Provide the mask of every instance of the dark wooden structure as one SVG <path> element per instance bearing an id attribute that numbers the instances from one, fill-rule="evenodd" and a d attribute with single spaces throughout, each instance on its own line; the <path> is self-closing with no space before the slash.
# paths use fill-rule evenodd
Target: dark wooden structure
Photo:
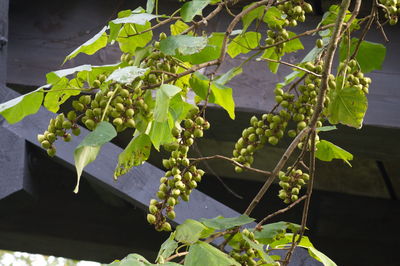
<path id="1" fill-rule="evenodd" d="M 54 115 L 43 109 L 38 114 L 26 118 L 20 123 L 12 125 L 0 119 L 0 249 L 18 250 L 106 262 L 134 251 L 152 257 L 162 239 L 145 221 L 146 205 L 155 192 L 161 174 L 160 155 L 153 152 L 150 161 L 115 182 L 111 178 L 117 155 L 127 143 L 127 137 L 121 136 L 112 144 L 105 145 L 97 161 L 86 168 L 79 195 L 72 194 L 75 178 L 72 154 L 74 148 L 82 139 L 76 138 L 73 143 L 58 143 L 58 156 L 51 160 L 36 143 L 36 134 L 47 127 L 47 120 Z M 318 175 L 310 212 L 310 237 L 317 246 L 340 265 L 396 265 L 397 240 L 400 236 L 396 228 L 400 218 L 400 169 L 397 163 L 400 159 L 400 118 L 399 69 L 400 26 L 387 28 L 390 39 L 384 69 L 370 74 L 374 81 L 369 98 L 370 107 L 362 130 L 343 128 L 321 136 L 350 151 L 356 156 L 351 169 L 340 162 L 328 164 L 318 162 Z M 7 13 L 8 1 L 0 0 L 0 103 L 45 83 L 45 73 L 58 69 L 65 55 L 93 35 L 121 9 L 144 6 L 144 2 L 93 0 L 51 1 L 47 0 L 31 1 L 13 0 Z M 237 106 L 237 121 L 229 121 L 225 112 L 217 108 L 210 109 L 207 116 L 213 127 L 198 144 L 199 150 L 203 155 L 223 153 L 229 156 L 234 143 L 252 115 L 267 111 L 272 105 L 272 87 L 290 70 L 282 66 L 278 76 L 268 74 L 265 63 L 255 62 L 247 66 L 243 75 L 231 82 Z M 262 177 L 250 174 L 236 175 L 228 163 L 217 161 L 203 167 L 213 169 L 198 189 L 207 193 L 194 192 L 190 203 L 179 205 L 177 224 L 188 218 L 213 217 L 219 215 L 234 216 L 243 210 L 261 185 Z M 119 56 L 117 49 L 107 48 L 92 56 L 79 56 L 62 68 L 88 63 L 97 64 L 113 63 Z M 289 140 L 285 140 L 282 146 L 264 149 L 256 159 L 256 166 L 269 169 L 278 159 Z M 283 206 L 276 196 L 279 187 L 274 185 L 271 192 L 255 211 L 255 217 L 261 217 Z M 229 18 L 222 15 L 209 26 L 209 30 L 222 30 Z M 221 176 L 226 184 L 244 197 L 240 200 L 225 191 L 215 175 Z M 280 218 L 297 222 L 301 214 L 300 208 Z M 310 265 L 316 263 L 299 256 L 291 265 Z M 163 1 L 162 8 L 167 11 L 178 5 L 173 1 Z M 369 40 L 382 42 L 379 32 L 372 31 L 368 36 Z M 296 62 L 304 56 L 304 52 L 299 52 L 286 60 Z M 317 13 L 304 27 L 315 25 L 320 18 Z M 315 40 L 311 37 L 304 42 L 306 49 L 312 46 Z M 243 59 L 239 58 L 226 63 L 225 69 Z"/>

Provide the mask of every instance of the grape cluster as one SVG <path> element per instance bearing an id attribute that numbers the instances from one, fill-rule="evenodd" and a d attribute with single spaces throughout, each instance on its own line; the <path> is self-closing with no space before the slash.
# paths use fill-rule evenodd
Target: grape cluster
<path id="1" fill-rule="evenodd" d="M 65 114 L 60 114 L 54 119 L 50 120 L 48 128 L 43 134 L 38 134 L 37 138 L 42 147 L 47 150 L 48 155 L 52 157 L 56 155 L 56 148 L 54 142 L 60 137 L 66 142 L 72 141 L 72 135 L 67 130 L 71 130 L 72 134 L 76 135 L 80 135 L 80 129 L 76 123 L 76 114 L 73 112 L 69 112 L 66 119 Z"/>
<path id="2" fill-rule="evenodd" d="M 379 0 L 379 3 L 384 6 L 385 16 L 389 21 L 390 26 L 391 25 L 393 25 L 397 24 L 398 20 L 398 16 L 400 15 L 400 1 L 398 0 Z"/>
<path id="3" fill-rule="evenodd" d="M 371 84 L 371 80 L 369 77 L 365 77 L 360 68 L 356 60 L 353 59 L 345 63 L 343 62 L 342 61 L 339 65 L 338 71 L 344 73 L 342 72 L 346 72 L 346 80 L 344 86 L 345 87 L 357 88 L 358 89 L 363 92 L 367 94 L 369 91 L 369 85 Z"/>
<path id="4" fill-rule="evenodd" d="M 298 196 L 300 192 L 301 187 L 305 185 L 309 179 L 309 175 L 307 173 L 303 173 L 301 169 L 291 169 L 289 166 L 287 173 L 280 171 L 278 176 L 280 181 L 279 186 L 283 188 L 279 192 L 279 196 L 284 202 L 284 203 L 288 204 L 297 200 L 298 200 Z"/>
<path id="5" fill-rule="evenodd" d="M 305 16 L 306 13 L 311 13 L 313 10 L 312 5 L 308 3 L 303 0 L 292 0 L 288 1 L 279 1 L 277 7 L 280 10 L 286 15 L 286 18 L 284 22 L 284 26 L 289 26 L 293 27 L 297 26 L 297 21 L 302 22 L 304 22 L 306 17 Z"/>
<path id="6" fill-rule="evenodd" d="M 256 250 L 250 246 L 250 245 L 247 240 L 241 238 L 239 242 L 239 243 L 236 244 L 232 246 L 232 250 L 229 254 L 230 256 L 242 265 L 250 266 L 257 265 L 257 261 L 259 261 L 259 257 Z M 248 239 L 256 244 L 258 244 L 258 242 L 255 238 L 254 233 L 249 231 L 248 229 L 242 229 L 244 230 L 240 233 L 242 234 L 248 238 Z"/>
<path id="7" fill-rule="evenodd" d="M 181 128 L 175 127 L 172 130 L 172 134 L 178 141 L 163 147 L 172 152 L 169 159 L 163 159 L 163 166 L 168 169 L 164 176 L 160 180 L 159 190 L 157 193 L 158 200 L 153 199 L 150 201 L 149 212 L 147 219 L 149 223 L 155 225 L 156 230 L 171 231 L 171 225 L 166 221 L 166 217 L 172 220 L 175 218 L 174 206 L 179 203 L 179 199 L 184 201 L 188 201 L 192 190 L 195 189 L 202 178 L 204 171 L 191 164 L 187 156 L 190 147 L 194 142 L 194 138 L 199 138 L 203 136 L 203 130 L 207 130 L 210 126 L 209 122 L 199 115 L 199 109 L 196 107 L 190 111 L 187 119 L 183 120 Z M 165 217 L 162 210 L 165 210 Z"/>

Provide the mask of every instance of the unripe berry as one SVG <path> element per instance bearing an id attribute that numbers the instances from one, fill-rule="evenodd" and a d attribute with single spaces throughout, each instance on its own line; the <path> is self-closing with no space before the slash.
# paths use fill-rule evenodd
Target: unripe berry
<path id="1" fill-rule="evenodd" d="M 153 214 L 149 214 L 148 213 L 147 218 L 148 223 L 153 224 L 156 222 L 156 218 Z"/>

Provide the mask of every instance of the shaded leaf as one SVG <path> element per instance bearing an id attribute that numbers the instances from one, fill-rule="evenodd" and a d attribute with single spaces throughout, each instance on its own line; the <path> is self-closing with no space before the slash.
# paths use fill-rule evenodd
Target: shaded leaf
<path id="1" fill-rule="evenodd" d="M 94 54 L 95 53 L 107 45 L 107 39 L 108 39 L 107 35 L 105 31 L 106 31 L 108 27 L 106 25 L 103 29 L 90 39 L 83 44 L 77 48 L 66 57 L 63 63 L 73 58 L 80 53 L 84 53 L 90 55 Z"/>
<path id="2" fill-rule="evenodd" d="M 349 166 L 351 166 L 350 162 L 348 161 L 353 159 L 353 155 L 350 153 L 330 142 L 325 140 L 321 140 L 316 146 L 317 150 L 315 154 L 316 158 L 323 161 L 331 161 L 334 159 L 341 159 L 346 162 Z"/>
<path id="3" fill-rule="evenodd" d="M 263 260 L 268 263 L 274 263 L 274 260 L 266 253 L 264 249 L 264 245 L 262 244 L 257 244 L 249 239 L 249 238 L 242 234 L 242 238 L 249 244 L 249 246 L 257 251 L 259 257 Z"/>
<path id="4" fill-rule="evenodd" d="M 120 83 L 127 84 L 125 85 L 132 83 L 136 78 L 144 75 L 148 69 L 146 68 L 147 69 L 140 68 L 136 66 L 130 66 L 126 67 L 117 69 L 113 72 L 111 74 L 107 79 L 106 81 L 115 81 Z"/>
<path id="5" fill-rule="evenodd" d="M 216 217 L 211 219 L 201 219 L 200 222 L 201 222 L 208 227 L 213 228 L 217 230 L 223 230 L 243 225 L 248 224 L 254 221 L 255 219 L 249 217 L 249 216 L 245 215 L 241 215 L 241 216 L 229 218 L 225 218 L 221 216 Z"/>
<path id="6" fill-rule="evenodd" d="M 163 122 L 153 121 L 150 129 L 149 136 L 154 146 L 158 151 L 161 144 L 162 145 L 166 143 L 170 143 L 173 141 L 173 137 L 171 133 L 172 127 L 171 127 L 169 122 L 167 121 Z"/>
<path id="7" fill-rule="evenodd" d="M 153 35 L 152 31 L 145 31 L 150 29 L 151 25 L 151 22 L 146 22 L 144 25 L 127 23 L 122 25 L 122 29 L 118 31 L 118 36 L 116 39 L 122 52 L 128 53 L 135 54 L 136 49 L 139 47 L 145 47 L 152 39 Z M 114 25 L 119 25 L 118 23 Z"/>
<path id="8" fill-rule="evenodd" d="M 327 115 L 330 123 L 335 124 L 341 123 L 353 127 L 358 128 L 362 128 L 363 119 L 365 115 L 368 105 L 367 98 L 363 91 L 356 88 L 346 87 L 340 90 L 337 89 L 332 91 L 329 96 L 330 100 L 327 111 Z"/>
<path id="9" fill-rule="evenodd" d="M 236 76 L 241 74 L 243 70 L 242 67 L 241 67 L 238 66 L 231 69 L 227 72 L 222 75 L 215 80 L 218 84 L 224 85 L 228 82 L 233 78 Z"/>
<path id="10" fill-rule="evenodd" d="M 111 21 L 112 23 L 117 24 L 129 23 L 141 25 L 145 25 L 148 21 L 150 21 L 155 18 L 159 17 L 159 16 L 147 13 L 132 13 L 132 14 L 126 17 L 118 18 Z"/>
<path id="11" fill-rule="evenodd" d="M 169 107 L 169 111 L 173 119 L 173 121 L 179 121 L 183 120 L 186 116 L 189 110 L 193 109 L 194 107 L 194 105 L 190 104 L 183 100 L 181 95 L 179 94 L 177 94 L 171 99 Z"/>
<path id="12" fill-rule="evenodd" d="M 207 37 L 197 37 L 186 35 L 172 35 L 174 36 L 169 36 L 165 39 L 160 42 L 160 50 L 164 53 L 168 55 L 174 55 L 178 54 L 187 55 L 193 54 L 198 52 L 205 48 L 208 40 Z"/>
<path id="13" fill-rule="evenodd" d="M 191 22 L 196 15 L 202 15 L 202 11 L 210 2 L 210 0 L 192 0 L 194 1 L 186 2 L 181 8 L 180 14 L 184 22 Z"/>
<path id="14" fill-rule="evenodd" d="M 192 244 L 199 240 L 200 238 L 204 238 L 207 237 L 213 233 L 215 231 L 212 229 L 195 220 L 189 219 L 188 218 L 185 222 L 181 224 L 176 227 L 175 235 L 175 239 L 180 242 L 188 244 Z"/>
<path id="15" fill-rule="evenodd" d="M 254 233 L 255 237 L 260 243 L 267 244 L 274 242 L 274 238 L 279 234 L 284 234 L 288 229 L 292 231 L 297 231 L 300 227 L 299 225 L 291 223 L 285 222 L 275 222 L 277 223 L 273 223 L 262 226 L 262 230 L 261 231 L 255 230 Z"/>
<path id="16" fill-rule="evenodd" d="M 154 9 L 155 4 L 155 0 L 147 0 L 146 7 L 146 12 L 148 13 L 152 13 Z"/>
<path id="17" fill-rule="evenodd" d="M 79 184 L 81 175 L 84 167 L 95 160 L 102 146 L 103 145 L 108 142 L 115 137 L 117 133 L 114 128 L 110 123 L 103 121 L 98 124 L 95 130 L 89 133 L 76 148 L 74 152 L 74 157 L 75 165 L 77 173 L 77 184 L 74 190 L 75 193 L 78 193 L 79 189 Z"/>
<path id="18" fill-rule="evenodd" d="M 247 29 L 255 19 L 261 20 L 263 16 L 265 8 L 265 6 L 261 6 L 254 9 L 242 17 L 243 31 L 244 33 Z M 254 5 L 254 3 L 244 7 L 243 10 L 244 10 Z"/>
<path id="19" fill-rule="evenodd" d="M 189 55 L 179 55 L 176 57 L 185 62 L 189 62 L 192 64 L 199 64 L 213 60 L 218 59 L 220 56 L 222 44 L 224 37 L 224 33 L 215 32 L 208 38 L 207 43 L 207 45 L 200 52 Z"/>
<path id="20" fill-rule="evenodd" d="M 178 35 L 184 31 L 188 28 L 190 27 L 185 23 L 180 20 L 177 20 L 175 23 L 170 25 L 171 36 L 172 35 Z"/>
<path id="21" fill-rule="evenodd" d="M 207 243 L 203 242 L 198 242 L 190 246 L 188 255 L 186 256 L 184 265 L 187 266 L 211 265 L 226 266 L 240 266 L 240 264 L 232 258 L 225 253 Z"/>
<path id="22" fill-rule="evenodd" d="M 132 167 L 140 165 L 148 159 L 150 155 L 151 147 L 151 141 L 149 136 L 145 134 L 140 134 L 132 139 L 124 150 L 124 151 L 119 154 L 118 159 L 118 163 L 114 172 L 114 178 L 118 178 L 117 177 L 127 173 Z"/>
<path id="23" fill-rule="evenodd" d="M 281 26 L 284 24 L 285 20 L 283 13 L 276 7 L 270 7 L 267 11 L 263 19 L 265 23 L 267 23 L 269 27 L 270 28 L 274 28 L 277 26 Z"/>
<path id="24" fill-rule="evenodd" d="M 165 259 L 172 255 L 178 246 L 178 242 L 174 241 L 175 233 L 171 233 L 168 239 L 162 244 L 158 253 L 156 261 L 159 261 L 161 257 L 162 258 Z"/>
<path id="25" fill-rule="evenodd" d="M 325 132 L 335 130 L 338 128 L 335 126 L 324 126 L 316 128 L 317 131 L 320 132 Z"/>

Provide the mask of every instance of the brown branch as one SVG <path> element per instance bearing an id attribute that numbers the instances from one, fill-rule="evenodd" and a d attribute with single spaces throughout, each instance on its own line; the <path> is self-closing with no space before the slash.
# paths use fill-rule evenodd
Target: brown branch
<path id="1" fill-rule="evenodd" d="M 310 128 L 306 127 L 306 128 L 302 130 L 292 142 L 287 149 L 275 167 L 268 179 L 267 179 L 262 187 L 249 205 L 244 213 L 244 214 L 249 215 L 250 215 L 253 210 L 259 202 L 266 192 L 279 172 L 284 166 L 289 158 L 290 157 L 300 141 L 302 140 L 305 135 L 309 132 Z"/>
<path id="2" fill-rule="evenodd" d="M 177 253 L 171 256 L 164 260 L 167 262 L 179 257 L 187 255 L 187 254 L 190 252 L 187 251 L 183 252 Z"/>
<path id="3" fill-rule="evenodd" d="M 261 58 L 261 60 L 272 62 L 273 62 L 289 66 L 305 72 L 309 74 L 313 75 L 317 77 L 321 77 L 321 75 L 314 72 L 306 69 L 302 67 L 289 63 L 284 61 L 278 60 L 267 58 Z"/>
<path id="4" fill-rule="evenodd" d="M 214 155 L 212 156 L 196 158 L 189 158 L 190 161 L 193 161 L 193 163 L 198 163 L 205 160 L 220 159 L 228 161 L 233 164 L 240 167 L 253 172 L 259 173 L 265 175 L 270 175 L 271 173 L 271 172 L 258 169 L 250 167 L 245 166 L 230 158 L 220 155 Z"/>
<path id="5" fill-rule="evenodd" d="M 271 214 L 270 214 L 261 220 L 256 226 L 256 228 L 260 228 L 266 221 L 278 215 L 286 212 L 291 209 L 302 201 L 307 198 L 307 195 L 304 195 L 297 200 L 289 205 L 285 208 L 279 210 Z"/>

